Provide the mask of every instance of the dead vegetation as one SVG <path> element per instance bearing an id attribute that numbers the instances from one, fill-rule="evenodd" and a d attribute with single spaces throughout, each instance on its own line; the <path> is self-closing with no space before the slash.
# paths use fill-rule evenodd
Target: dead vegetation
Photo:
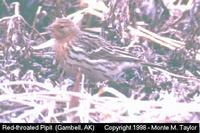
<path id="1" fill-rule="evenodd" d="M 20 122 L 24 123 L 29 122 L 102 122 L 200 122 L 200 54 L 199 50 L 200 40 L 200 0 L 173 0 L 169 1 L 159 0 L 103 0 L 61 0 L 57 1 L 51 0 L 15 0 L 2 0 L 0 3 L 0 87 L 0 122 Z M 54 41 L 44 29 L 57 17 L 62 17 L 64 16 L 70 18 L 79 24 L 82 29 L 102 36 L 108 40 L 128 49 L 136 58 L 145 60 L 154 64 L 162 66 L 161 68 L 154 68 L 149 66 L 143 67 L 139 67 L 125 73 L 128 87 L 124 85 L 118 86 L 104 86 L 99 90 L 92 94 L 88 90 L 94 89 L 87 86 L 85 77 L 79 73 L 78 78 L 74 83 L 65 76 L 61 77 L 54 58 L 55 54 L 53 48 Z M 116 88 L 124 89 L 128 90 L 129 96 L 116 90 Z M 102 93 L 109 93 L 113 96 L 102 96 Z M 74 88 L 79 88 L 79 91 L 72 91 Z M 78 121 L 73 120 L 78 117 Z"/>

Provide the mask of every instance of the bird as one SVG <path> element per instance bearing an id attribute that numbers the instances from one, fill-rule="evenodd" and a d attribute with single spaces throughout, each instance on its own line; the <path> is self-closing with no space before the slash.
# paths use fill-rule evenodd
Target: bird
<path id="1" fill-rule="evenodd" d="M 123 47 L 118 46 L 112 44 L 101 36 L 84 31 L 80 29 L 78 25 L 74 23 L 71 19 L 65 18 L 57 18 L 54 22 L 48 26 L 49 31 L 51 32 L 52 36 L 55 40 L 55 58 L 59 65 L 64 71 L 67 75 L 74 78 L 79 68 L 84 75 L 88 79 L 92 82 L 113 81 L 119 81 L 123 71 L 128 68 L 135 67 L 139 64 L 142 65 L 158 66 L 141 60 L 135 57 Z"/>

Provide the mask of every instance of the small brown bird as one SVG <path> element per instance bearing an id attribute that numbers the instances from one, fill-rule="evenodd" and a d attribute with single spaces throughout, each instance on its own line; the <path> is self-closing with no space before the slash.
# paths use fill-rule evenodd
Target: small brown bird
<path id="1" fill-rule="evenodd" d="M 85 32 L 79 29 L 79 26 L 75 25 L 73 21 L 65 18 L 58 18 L 48 27 L 56 41 L 55 51 L 56 53 L 56 59 L 61 67 L 70 76 L 75 77 L 78 69 L 80 68 L 82 73 L 84 73 L 86 77 L 91 81 L 95 82 L 96 81 L 103 81 L 107 80 L 114 81 L 118 81 L 119 77 L 123 70 L 127 68 L 133 67 L 139 64 L 153 65 L 149 63 L 144 63 L 140 60 L 129 53 L 123 48 L 121 47 L 111 45 L 110 43 L 101 37 L 90 33 Z"/>

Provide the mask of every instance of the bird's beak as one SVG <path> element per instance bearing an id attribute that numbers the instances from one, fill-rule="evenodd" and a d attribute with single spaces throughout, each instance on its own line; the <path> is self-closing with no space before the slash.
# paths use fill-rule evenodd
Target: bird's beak
<path id="1" fill-rule="evenodd" d="M 52 31 L 53 29 L 52 25 L 50 25 L 44 28 L 46 31 Z"/>
<path id="2" fill-rule="evenodd" d="M 60 19 L 56 17 L 56 18 L 55 22 L 54 22 L 50 25 L 44 28 L 46 29 L 44 30 L 51 31 L 53 30 L 54 23 L 56 22 Z"/>

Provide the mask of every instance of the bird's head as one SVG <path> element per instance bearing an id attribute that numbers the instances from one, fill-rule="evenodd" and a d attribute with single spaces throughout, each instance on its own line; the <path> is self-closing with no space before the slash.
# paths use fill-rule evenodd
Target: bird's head
<path id="1" fill-rule="evenodd" d="M 76 26 L 72 20 L 65 18 L 56 18 L 56 19 L 52 24 L 47 27 L 48 30 L 51 31 L 52 34 L 55 39 L 60 40 L 58 39 L 63 39 L 74 36 L 75 35 L 79 32 L 79 30 L 78 26 Z"/>

